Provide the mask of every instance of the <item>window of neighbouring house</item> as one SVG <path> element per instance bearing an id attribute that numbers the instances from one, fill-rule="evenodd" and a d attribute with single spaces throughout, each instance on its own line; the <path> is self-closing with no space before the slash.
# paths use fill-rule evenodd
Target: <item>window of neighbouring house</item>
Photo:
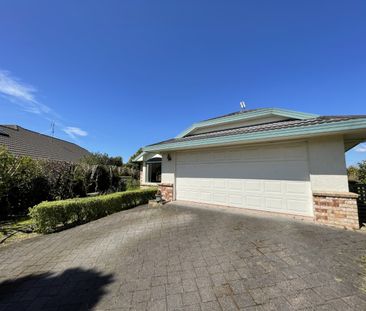
<path id="1" fill-rule="evenodd" d="M 147 182 L 156 183 L 161 182 L 161 159 L 159 158 L 155 158 L 157 159 L 151 159 L 146 162 L 147 176 Z"/>

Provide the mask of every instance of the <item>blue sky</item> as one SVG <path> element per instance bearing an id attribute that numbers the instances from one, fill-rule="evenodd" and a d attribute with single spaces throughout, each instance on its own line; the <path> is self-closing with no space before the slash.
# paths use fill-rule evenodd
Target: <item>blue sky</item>
<path id="1" fill-rule="evenodd" d="M 2 0 L 0 6 L 0 124 L 15 124 L 44 133 L 50 133 L 52 119 L 56 122 L 55 136 L 75 142 L 93 151 L 107 152 L 111 155 L 122 155 L 125 160 L 141 146 L 173 137 L 194 122 L 238 110 L 240 100 L 245 100 L 249 109 L 261 107 L 279 107 L 307 112 L 332 115 L 341 114 L 366 114 L 366 0 L 331 1 L 213 0 L 120 1 L 78 1 Z M 359 148 L 362 152 L 353 150 L 347 154 L 347 163 L 354 163 L 366 158 L 366 148 Z"/>

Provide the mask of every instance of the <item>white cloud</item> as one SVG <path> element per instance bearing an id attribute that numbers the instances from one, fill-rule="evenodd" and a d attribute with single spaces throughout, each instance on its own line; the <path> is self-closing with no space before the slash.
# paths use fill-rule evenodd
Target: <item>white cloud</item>
<path id="1" fill-rule="evenodd" d="M 62 130 L 72 138 L 75 139 L 78 137 L 84 137 L 88 135 L 89 134 L 85 131 L 77 127 L 67 127 Z"/>
<path id="2" fill-rule="evenodd" d="M 359 145 L 358 145 L 355 150 L 357 152 L 366 152 L 366 144 L 364 143 Z"/>
<path id="3" fill-rule="evenodd" d="M 22 82 L 19 78 L 15 77 L 8 71 L 2 70 L 0 68 L 0 96 L 4 98 L 8 101 L 18 106 L 23 110 L 32 114 L 36 114 L 50 122 L 56 122 L 68 136 L 75 140 L 79 137 L 84 137 L 88 135 L 87 132 L 77 127 L 71 127 L 64 125 L 61 121 L 63 118 L 50 108 L 39 101 L 36 96 L 38 90 L 33 86 Z"/>
<path id="4" fill-rule="evenodd" d="M 0 70 L 0 94 L 7 99 L 13 103 L 23 108 L 25 111 L 36 114 L 47 114 L 51 113 L 51 109 L 47 106 L 39 102 L 36 98 L 37 89 L 35 87 L 26 84 L 22 82 L 17 78 L 12 76 L 9 71 Z"/>

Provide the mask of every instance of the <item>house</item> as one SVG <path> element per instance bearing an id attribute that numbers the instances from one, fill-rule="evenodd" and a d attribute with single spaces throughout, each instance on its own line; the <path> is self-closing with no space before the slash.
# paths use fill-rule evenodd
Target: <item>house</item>
<path id="1" fill-rule="evenodd" d="M 264 108 L 237 112 L 196 123 L 174 138 L 144 147 L 143 153 L 134 159 L 141 164 L 141 185 L 157 184 L 166 200 L 181 200 L 236 207 L 276 213 L 282 213 L 309 218 L 321 223 L 349 228 L 359 228 L 357 209 L 357 195 L 349 192 L 345 158 L 345 152 L 366 140 L 366 115 L 348 116 L 324 116 L 274 108 Z"/>
<path id="2" fill-rule="evenodd" d="M 47 159 L 57 161 L 76 162 L 81 158 L 89 154 L 87 150 L 73 143 L 35 132 L 21 127 L 17 125 L 0 125 L 0 146 L 4 146 L 13 154 L 17 156 L 28 156 L 35 159 Z"/>

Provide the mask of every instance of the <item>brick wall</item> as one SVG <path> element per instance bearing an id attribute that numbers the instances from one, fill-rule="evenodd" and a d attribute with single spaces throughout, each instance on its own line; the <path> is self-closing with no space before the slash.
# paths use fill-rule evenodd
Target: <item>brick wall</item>
<path id="1" fill-rule="evenodd" d="M 314 213 L 314 218 L 315 222 L 343 228 L 352 229 L 360 229 L 358 214 L 357 201 L 358 194 L 347 192 L 331 192 L 333 193 L 325 192 L 320 192 L 318 193 L 313 193 Z"/>
<path id="2" fill-rule="evenodd" d="M 161 192 L 163 200 L 167 201 L 168 202 L 173 200 L 173 184 L 169 183 L 162 183 L 158 185 L 158 188 Z"/>

